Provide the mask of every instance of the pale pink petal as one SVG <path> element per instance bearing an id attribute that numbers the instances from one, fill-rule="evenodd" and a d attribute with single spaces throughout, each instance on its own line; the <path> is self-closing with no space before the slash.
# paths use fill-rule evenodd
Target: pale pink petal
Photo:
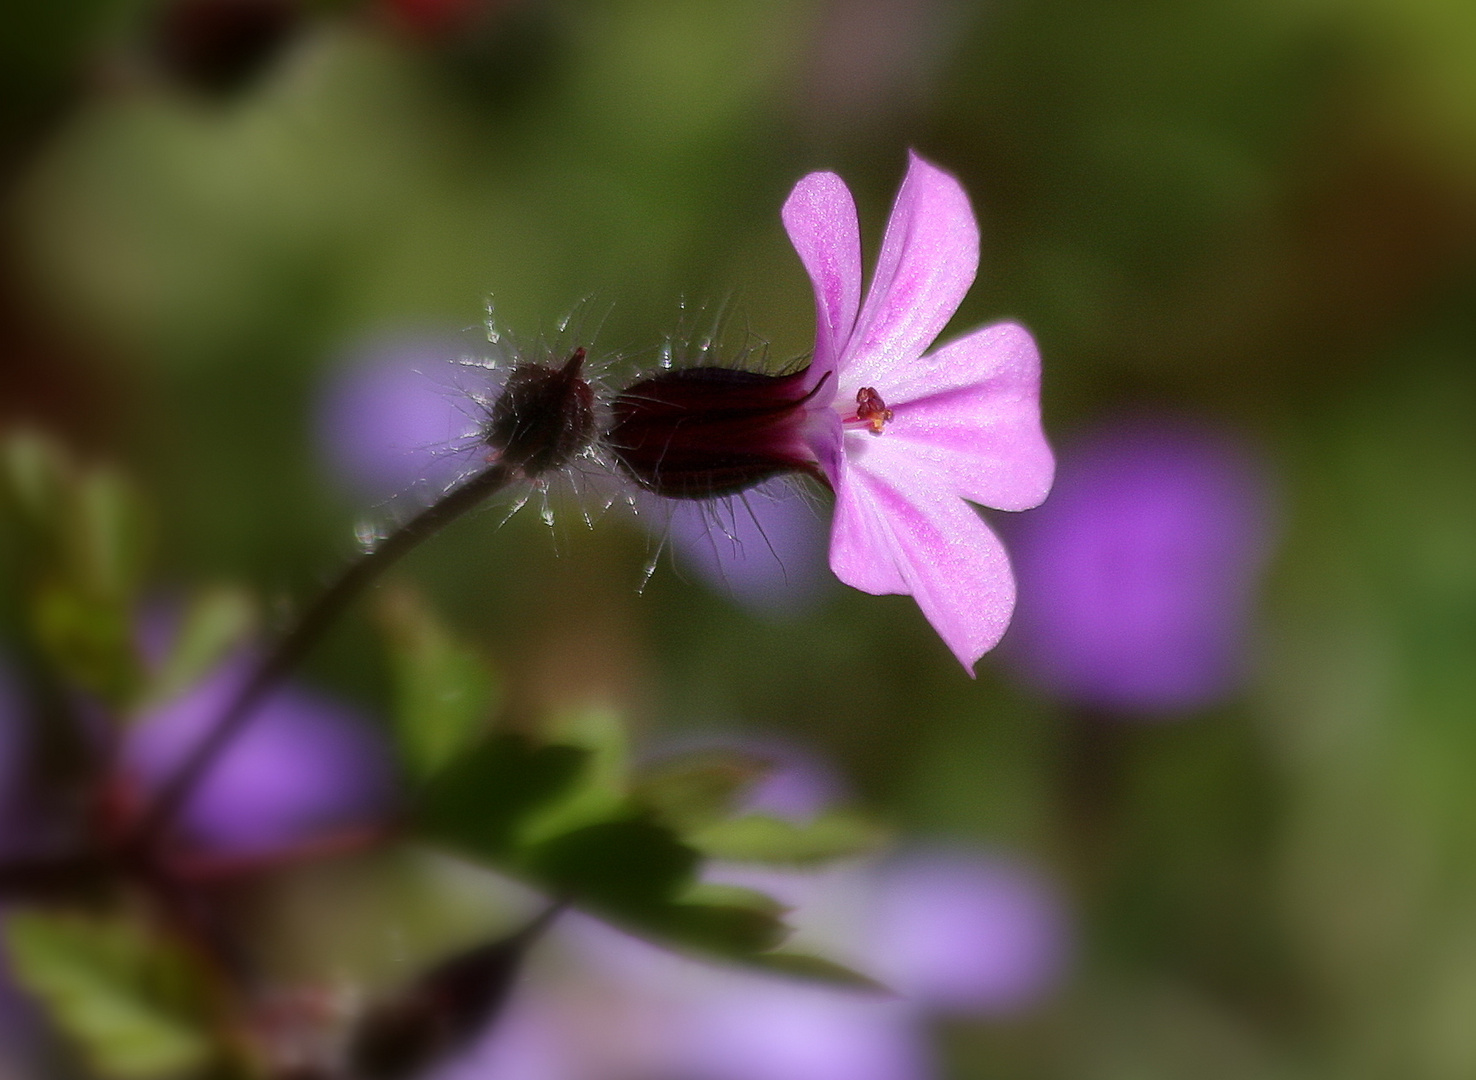
<path id="1" fill-rule="evenodd" d="M 931 395 L 978 385 L 997 387 L 1006 392 L 1037 399 L 1040 380 L 1040 359 L 1038 350 L 1029 332 L 1018 324 L 1005 322 L 977 328 L 939 348 L 888 373 L 884 384 L 877 385 L 889 405 L 921 399 Z"/>
<path id="2" fill-rule="evenodd" d="M 957 180 L 913 153 L 888 223 L 876 271 L 844 357 L 839 389 L 853 393 L 858 387 L 881 384 L 922 355 L 953 316 L 974 279 L 978 267 L 979 233 L 968 199 Z"/>
<path id="3" fill-rule="evenodd" d="M 872 593 L 910 593 L 936 631 L 968 671 L 998 641 L 1010 621 L 1015 595 L 1013 576 L 1004 548 L 970 504 L 929 484 L 902 489 L 853 462 L 842 475 L 832 533 L 831 568 L 843 582 Z"/>
<path id="4" fill-rule="evenodd" d="M 905 378 L 899 400 L 887 399 L 894 416 L 879 436 L 863 430 L 846 434 L 847 453 L 866 456 L 867 468 L 906 491 L 922 485 L 959 495 L 992 508 L 1015 511 L 1034 507 L 1044 500 L 1053 479 L 1054 458 L 1042 432 L 1039 405 L 1039 357 L 1029 334 L 1016 325 L 1004 324 L 977 331 L 918 361 L 924 373 Z"/>
<path id="5" fill-rule="evenodd" d="M 895 543 L 887 526 L 876 514 L 864 491 L 857 491 L 857 485 L 864 485 L 864 479 L 853 480 L 854 472 L 847 470 L 846 479 L 831 478 L 837 494 L 831 530 L 830 567 L 840 580 L 857 589 L 876 595 L 907 594 L 911 591 L 894 555 Z"/>
<path id="6" fill-rule="evenodd" d="M 849 189 L 836 174 L 818 171 L 799 180 L 782 209 L 782 219 L 791 240 L 812 281 L 816 297 L 817 317 L 816 342 L 808 386 L 813 386 L 826 372 L 834 372 L 839 356 L 845 351 L 857 316 L 863 272 L 857 211 Z"/>

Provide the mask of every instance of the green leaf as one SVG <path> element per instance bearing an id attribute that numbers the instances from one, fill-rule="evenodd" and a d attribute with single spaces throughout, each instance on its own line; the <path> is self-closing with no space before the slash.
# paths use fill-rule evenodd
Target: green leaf
<path id="1" fill-rule="evenodd" d="M 716 882 L 701 881 L 696 883 L 678 897 L 679 901 L 687 903 L 742 907 L 776 916 L 782 916 L 791 910 L 790 906 L 767 894 L 746 887 Z"/>
<path id="2" fill-rule="evenodd" d="M 40 642 L 58 668 L 69 677 L 114 705 L 128 704 L 142 686 L 142 670 L 133 640 L 132 622 L 147 549 L 147 516 L 132 486 L 111 467 L 80 467 L 57 443 L 35 433 L 20 433 L 5 441 L 3 456 L 5 485 L 28 528 L 26 551 L 33 566 L 25 575 L 37 583 L 30 617 Z"/>
<path id="3" fill-rule="evenodd" d="M 754 955 L 777 947 L 789 936 L 790 930 L 779 913 L 770 906 L 751 906 L 743 904 L 694 903 L 681 902 L 653 911 L 646 925 L 652 932 L 674 943 L 741 962 L 748 962 Z"/>
<path id="4" fill-rule="evenodd" d="M 536 880 L 556 896 L 638 923 L 645 923 L 654 912 L 690 886 L 701 856 L 681 841 L 672 830 L 643 817 L 598 821 L 544 841 L 524 852 L 519 863 Z"/>
<path id="5" fill-rule="evenodd" d="M 686 839 L 706 856 L 720 860 L 785 864 L 810 864 L 869 853 L 884 845 L 888 835 L 879 826 L 859 816 L 834 810 L 806 822 L 796 822 L 765 815 L 749 815 L 718 822 L 688 833 Z"/>
<path id="6" fill-rule="evenodd" d="M 782 951 L 760 953 L 746 959 L 747 964 L 765 971 L 807 981 L 822 983 L 836 987 L 873 993 L 891 994 L 888 988 L 865 975 L 837 963 L 814 955 Z"/>
<path id="7" fill-rule="evenodd" d="M 131 601 L 143 577 L 148 545 L 148 517 L 133 487 L 115 470 L 104 466 L 83 471 L 74 490 L 70 518 L 64 525 L 63 540 L 70 540 L 71 578 L 92 596 L 112 598 L 120 602 Z"/>
<path id="8" fill-rule="evenodd" d="M 590 824 L 629 815 L 628 741 L 624 722 L 618 713 L 604 706 L 589 705 L 555 712 L 545 722 L 542 733 L 550 742 L 582 748 L 588 756 L 587 767 L 578 784 L 567 792 L 566 797 L 550 805 L 527 823 L 519 837 L 524 844 L 533 845 Z"/>
<path id="9" fill-rule="evenodd" d="M 149 681 L 143 705 L 151 705 L 166 701 L 193 685 L 236 647 L 250 637 L 257 623 L 257 608 L 250 594 L 235 587 L 217 586 L 202 590 L 193 596 L 184 611 L 169 654 Z"/>
<path id="10" fill-rule="evenodd" d="M 378 606 L 379 620 L 390 648 L 395 685 L 395 728 L 406 767 L 414 779 L 425 779 L 440 771 L 483 732 L 501 699 L 501 684 L 489 663 L 473 649 L 456 640 L 418 596 L 409 590 L 392 590 Z"/>
<path id="11" fill-rule="evenodd" d="M 191 958 L 178 946 L 152 938 L 131 924 L 41 913 L 14 913 L 5 918 L 4 937 L 12 970 L 17 981 L 42 1001 L 59 1028 L 79 1044 L 97 1074 L 122 1080 L 156 1080 L 196 1071 L 216 1056 L 213 1044 L 200 1012 L 203 981 Z"/>
<path id="12" fill-rule="evenodd" d="M 65 492 L 71 480 L 73 465 L 57 443 L 35 431 L 23 430 L 12 433 L 3 444 L 3 460 L 6 485 L 17 507 L 33 528 L 54 531 L 65 501 Z"/>
<path id="13" fill-rule="evenodd" d="M 133 625 L 129 609 L 112 598 L 98 598 L 54 579 L 38 586 L 31 611 L 35 635 L 48 656 L 67 676 L 109 703 L 120 705 L 136 697 L 143 676 L 133 640 Z"/>
<path id="14" fill-rule="evenodd" d="M 425 838 L 459 849 L 469 856 L 502 865 L 512 853 L 516 840 L 531 816 L 573 789 L 585 774 L 590 755 L 584 748 L 565 745 L 537 745 L 519 734 L 505 733 L 493 736 L 434 776 L 422 793 L 414 818 Z"/>
<path id="15" fill-rule="evenodd" d="M 635 788 L 634 797 L 641 804 L 649 807 L 664 821 L 679 829 L 693 829 L 710 823 L 730 814 L 743 794 L 772 770 L 774 763 L 763 756 L 737 750 L 707 749 L 677 756 L 658 763 L 647 771 Z"/>
<path id="16" fill-rule="evenodd" d="M 697 882 L 680 893 L 673 902 L 652 906 L 642 913 L 642 922 L 634 928 L 646 936 L 671 946 L 695 951 L 738 963 L 747 963 L 754 955 L 775 948 L 790 935 L 791 929 L 784 922 L 787 906 L 767 894 L 743 887 L 711 882 Z"/>

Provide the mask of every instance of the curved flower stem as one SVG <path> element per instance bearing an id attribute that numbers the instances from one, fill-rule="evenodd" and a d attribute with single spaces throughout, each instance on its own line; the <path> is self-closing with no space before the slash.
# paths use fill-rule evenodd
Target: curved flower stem
<path id="1" fill-rule="evenodd" d="M 164 832 L 224 751 L 256 715 L 256 707 L 280 679 L 300 663 L 322 637 L 337 617 L 383 572 L 406 553 L 505 486 L 514 476 L 513 470 L 499 462 L 463 482 L 400 527 L 343 572 L 298 619 L 269 654 L 262 659 L 206 737 L 201 740 L 147 808 L 131 838 L 134 849 L 144 849 Z"/>

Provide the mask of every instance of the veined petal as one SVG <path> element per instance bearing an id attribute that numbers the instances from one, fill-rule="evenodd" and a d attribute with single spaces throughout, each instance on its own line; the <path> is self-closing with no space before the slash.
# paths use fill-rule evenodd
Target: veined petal
<path id="1" fill-rule="evenodd" d="M 908 170 L 889 219 L 876 271 L 845 353 L 838 390 L 844 394 L 864 385 L 885 384 L 897 371 L 921 357 L 954 314 L 976 275 L 979 251 L 978 228 L 965 191 L 953 177 L 912 152 Z"/>
<path id="2" fill-rule="evenodd" d="M 848 468 L 842 460 L 840 476 L 831 476 L 836 492 L 829 558 L 831 569 L 840 580 L 853 587 L 873 595 L 910 594 L 911 589 L 896 557 L 896 542 L 879 512 L 866 475 Z"/>
<path id="3" fill-rule="evenodd" d="M 894 416 L 880 436 L 857 430 L 846 434 L 848 454 L 865 460 L 867 469 L 906 490 L 927 485 L 997 509 L 1016 511 L 1034 507 L 1044 500 L 1053 479 L 1054 458 L 1041 427 L 1039 404 L 1039 358 L 1031 337 L 1019 326 L 1003 324 L 976 331 L 918 362 L 923 373 L 903 376 L 901 393 L 889 403 Z"/>
<path id="4" fill-rule="evenodd" d="M 847 347 L 859 306 L 863 272 L 858 220 L 854 201 L 845 183 L 835 173 L 815 172 L 799 180 L 781 211 L 787 233 L 810 277 L 815 292 L 817 313 L 816 345 L 806 388 L 812 387 L 826 373 L 835 371 L 838 359 Z"/>
<path id="5" fill-rule="evenodd" d="M 989 386 L 1038 400 L 1040 377 L 1039 352 L 1029 332 L 1018 324 L 1005 322 L 974 329 L 929 353 L 888 373 L 884 384 L 880 386 L 889 405 L 921 399 L 932 395 L 975 386 Z"/>
<path id="6" fill-rule="evenodd" d="M 841 580 L 868 593 L 910 593 L 945 643 L 970 673 L 978 659 L 998 642 L 1008 624 L 1014 605 L 1015 587 L 1005 548 L 969 504 L 928 484 L 906 489 L 853 464 L 843 473 L 832 530 L 831 567 Z"/>

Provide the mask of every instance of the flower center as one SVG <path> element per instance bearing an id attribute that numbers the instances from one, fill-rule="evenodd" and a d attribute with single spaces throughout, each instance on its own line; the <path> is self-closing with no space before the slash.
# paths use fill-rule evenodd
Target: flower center
<path id="1" fill-rule="evenodd" d="M 875 388 L 863 387 L 856 394 L 857 407 L 855 416 L 845 419 L 845 424 L 860 424 L 868 427 L 873 435 L 880 435 L 883 431 L 885 424 L 893 419 L 893 410 L 887 407 L 884 400 Z"/>

